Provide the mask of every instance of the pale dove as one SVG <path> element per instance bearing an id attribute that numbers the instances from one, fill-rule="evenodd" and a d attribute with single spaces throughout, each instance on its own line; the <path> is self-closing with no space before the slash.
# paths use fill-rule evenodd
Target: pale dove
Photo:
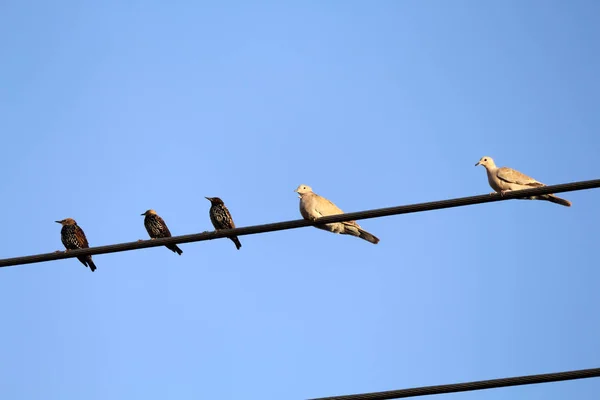
<path id="1" fill-rule="evenodd" d="M 340 214 L 344 214 L 342 210 L 329 200 L 314 193 L 311 187 L 305 185 L 301 185 L 294 191 L 299 194 L 300 202 L 300 213 L 304 219 L 313 221 L 321 217 Z M 355 221 L 348 221 L 344 222 L 316 225 L 315 227 L 335 233 L 343 234 L 347 234 L 361 238 L 374 244 L 378 243 L 379 239 L 361 228 Z"/>
<path id="2" fill-rule="evenodd" d="M 547 186 L 536 180 L 513 169 L 506 167 L 497 168 L 492 157 L 483 156 L 475 166 L 481 165 L 485 167 L 487 174 L 489 184 L 495 191 L 503 194 L 508 191 L 515 190 L 529 189 L 537 187 Z M 558 197 L 552 194 L 533 196 L 526 198 L 532 200 L 545 200 L 565 206 L 570 207 L 572 203 L 567 200 Z"/>

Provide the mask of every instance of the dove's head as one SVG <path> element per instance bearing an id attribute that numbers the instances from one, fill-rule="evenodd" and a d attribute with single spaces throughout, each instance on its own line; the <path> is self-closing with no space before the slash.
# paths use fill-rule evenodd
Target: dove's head
<path id="1" fill-rule="evenodd" d="M 299 193 L 299 197 L 302 197 L 303 194 L 312 193 L 312 189 L 311 187 L 307 185 L 301 184 L 293 191 Z"/>
<path id="2" fill-rule="evenodd" d="M 487 169 L 494 168 L 496 167 L 494 161 L 491 157 L 487 156 L 485 156 L 481 158 L 475 165 L 476 166 L 482 165 L 483 166 Z"/>
<path id="3" fill-rule="evenodd" d="M 151 209 L 148 210 L 141 214 L 143 216 L 152 215 L 156 215 L 156 214 L 155 210 Z"/>

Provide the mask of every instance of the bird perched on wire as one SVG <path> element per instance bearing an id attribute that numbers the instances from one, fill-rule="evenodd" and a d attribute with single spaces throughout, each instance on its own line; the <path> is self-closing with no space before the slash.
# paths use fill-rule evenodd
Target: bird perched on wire
<path id="1" fill-rule="evenodd" d="M 209 211 L 210 219 L 213 225 L 216 230 L 229 229 L 234 229 L 235 225 L 231 215 L 229 211 L 222 200 L 218 197 L 204 197 L 211 202 L 211 206 Z M 242 246 L 237 236 L 233 236 L 228 238 L 233 241 L 238 251 Z"/>
<path id="2" fill-rule="evenodd" d="M 151 239 L 164 238 L 172 236 L 166 224 L 162 218 L 161 218 L 154 210 L 150 209 L 140 215 L 145 216 L 144 221 L 144 225 Z M 182 250 L 175 244 L 164 245 L 172 251 L 180 255 L 182 254 Z"/>
<path id="3" fill-rule="evenodd" d="M 318 218 L 332 215 L 343 214 L 344 212 L 329 200 L 313 192 L 311 187 L 303 184 L 293 191 L 299 193 L 300 203 L 300 213 L 305 220 L 315 221 Z M 317 225 L 314 227 L 324 230 L 335 233 L 353 235 L 374 244 L 378 243 L 379 239 L 363 229 L 354 221 L 343 222 Z"/>
<path id="4" fill-rule="evenodd" d="M 61 233 L 61 240 L 66 249 L 66 251 L 79 249 L 90 248 L 84 232 L 77 224 L 75 220 L 71 218 L 67 218 L 54 222 L 62 224 Z M 77 256 L 78 260 L 85 266 L 90 268 L 93 273 L 97 269 L 90 254 L 85 256 Z"/>
<path id="5" fill-rule="evenodd" d="M 508 191 L 527 189 L 546 186 L 546 185 L 516 170 L 506 167 L 496 167 L 493 159 L 488 156 L 484 156 L 474 165 L 477 166 L 481 165 L 485 167 L 489 184 L 494 190 L 502 195 Z M 552 194 L 545 194 L 547 195 L 531 196 L 523 199 L 536 200 L 545 200 L 568 207 L 571 207 L 571 202 L 567 200 L 558 197 Z"/>

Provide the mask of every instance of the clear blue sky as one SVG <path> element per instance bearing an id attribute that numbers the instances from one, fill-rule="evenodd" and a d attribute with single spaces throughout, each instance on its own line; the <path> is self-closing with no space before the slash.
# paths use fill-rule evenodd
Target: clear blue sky
<path id="1" fill-rule="evenodd" d="M 174 235 L 212 230 L 205 195 L 223 198 L 239 227 L 300 218 L 295 188 L 303 182 L 348 212 L 491 192 L 483 168 L 473 166 L 484 154 L 549 184 L 599 178 L 600 4 L 596 1 L 449 1 L 168 2 L 6 1 L 0 2 L 0 113 L 3 225 L 1 258 L 63 250 L 57 219 L 75 218 L 93 246 L 147 239 L 140 213 L 152 207 L 165 219 Z M 0 300 L 2 304 L 0 392 L 5 399 L 297 399 L 596 367 L 600 358 L 598 238 L 600 190 L 564 194 L 574 204 L 570 209 L 546 202 L 514 201 L 362 221 L 362 226 L 382 239 L 378 245 L 309 228 L 243 237 L 240 252 L 228 239 L 183 245 L 180 257 L 163 247 L 94 257 L 98 270 L 93 274 L 74 258 L 0 270 Z M 456 399 L 597 399 L 600 379 L 439 396 Z"/>

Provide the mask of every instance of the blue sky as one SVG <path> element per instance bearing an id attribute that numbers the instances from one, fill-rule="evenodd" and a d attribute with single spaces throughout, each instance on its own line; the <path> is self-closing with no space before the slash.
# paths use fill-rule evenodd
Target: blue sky
<path id="1" fill-rule="evenodd" d="M 239 227 L 300 218 L 295 188 L 302 182 L 348 211 L 490 193 L 483 168 L 473 166 L 484 154 L 549 184 L 598 178 L 600 71 L 600 3 L 592 1 L 500 1 L 160 2 L 52 2 L 8 0 L 0 3 L 0 128 L 4 152 L 0 159 L 4 221 L 0 259 L 61 250 L 59 218 L 76 218 L 92 246 L 147 239 L 140 213 L 153 207 L 176 235 L 211 230 L 206 196 L 220 196 L 226 203 Z M 1 269 L 2 314 L 0 384 L 3 399 L 298 399 L 596 367 L 600 358 L 598 235 L 600 190 L 563 194 L 574 203 L 570 209 L 546 202 L 514 201 L 362 221 L 360 225 L 382 239 L 378 245 L 309 228 L 242 237 L 240 251 L 227 239 L 182 245 L 182 257 L 162 247 L 93 257 L 98 268 L 94 274 L 73 259 Z M 597 399 L 600 381 L 588 380 L 440 396 L 449 399 L 569 399 Z"/>

